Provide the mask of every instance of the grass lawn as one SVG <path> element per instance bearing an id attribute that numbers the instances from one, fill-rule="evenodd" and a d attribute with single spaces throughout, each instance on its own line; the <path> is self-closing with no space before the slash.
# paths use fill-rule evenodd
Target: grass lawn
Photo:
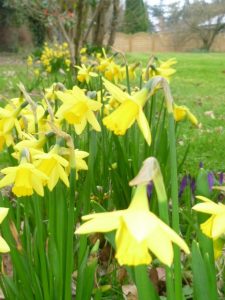
<path id="1" fill-rule="evenodd" d="M 178 62 L 175 66 L 177 71 L 170 83 L 175 102 L 183 105 L 187 105 L 196 116 L 201 124 L 201 129 L 191 127 L 188 123 L 184 123 L 180 124 L 178 144 L 178 154 L 182 154 L 186 145 L 190 140 L 190 150 L 184 167 L 187 172 L 195 172 L 198 168 L 199 162 L 203 162 L 205 168 L 214 171 L 225 171 L 225 53 L 161 53 L 155 55 L 159 58 L 165 60 L 175 56 Z M 127 55 L 129 61 L 140 61 L 145 66 L 149 58 L 148 54 L 132 53 Z"/>
<path id="2" fill-rule="evenodd" d="M 194 128 L 187 122 L 181 123 L 179 127 L 178 150 L 179 157 L 181 158 L 189 142 L 190 142 L 190 149 L 183 171 L 191 172 L 192 174 L 197 172 L 199 163 L 203 162 L 205 168 L 214 171 L 225 171 L 225 80 L 225 53 L 218 53 L 161 53 L 157 55 L 161 59 L 167 59 L 175 56 L 178 62 L 175 68 L 178 70 L 171 81 L 171 87 L 174 98 L 177 104 L 187 105 L 196 116 L 201 124 L 201 128 Z M 30 80 L 26 76 L 26 66 L 22 64 L 20 57 L 4 57 L 0 55 L 0 97 L 5 96 L 18 97 L 16 85 L 20 80 L 25 84 Z M 134 53 L 130 53 L 126 55 L 130 63 L 140 61 L 144 67 L 148 60 L 148 54 Z"/>

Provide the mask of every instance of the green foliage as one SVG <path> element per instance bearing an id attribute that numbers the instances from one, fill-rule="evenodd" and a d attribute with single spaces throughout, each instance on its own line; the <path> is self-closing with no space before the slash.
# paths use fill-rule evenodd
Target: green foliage
<path id="1" fill-rule="evenodd" d="M 126 0 L 126 4 L 124 16 L 124 25 L 122 30 L 126 33 L 146 32 L 149 31 L 150 27 L 150 23 L 148 15 L 147 9 L 143 1 L 144 0 Z"/>

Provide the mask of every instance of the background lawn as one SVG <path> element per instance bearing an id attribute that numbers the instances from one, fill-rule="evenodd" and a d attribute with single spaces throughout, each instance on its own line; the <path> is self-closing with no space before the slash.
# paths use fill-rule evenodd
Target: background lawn
<path id="1" fill-rule="evenodd" d="M 193 174 L 198 172 L 199 163 L 203 162 L 205 168 L 216 172 L 225 171 L 225 110 L 225 54 L 221 53 L 161 53 L 156 56 L 164 60 L 168 59 L 172 57 L 176 57 L 178 63 L 174 66 L 177 71 L 170 83 L 174 99 L 177 104 L 187 105 L 196 116 L 201 124 L 200 128 L 195 128 L 188 122 L 184 122 L 180 123 L 178 134 L 178 157 L 181 159 L 189 142 L 190 146 L 188 156 L 183 168 L 182 173 L 189 172 Z M 4 97 L 18 97 L 16 85 L 20 80 L 28 87 L 30 80 L 27 75 L 26 61 L 19 56 L 9 55 L 0 55 L 0 100 Z M 129 62 L 141 62 L 143 67 L 146 66 L 149 56 L 148 54 L 134 53 L 128 53 L 126 56 Z"/>
<path id="2" fill-rule="evenodd" d="M 203 162 L 205 168 L 214 171 L 225 171 L 225 53 L 168 53 L 164 54 L 160 53 L 155 55 L 163 61 L 172 57 L 176 57 L 178 63 L 175 67 L 177 71 L 170 83 L 175 102 L 182 105 L 187 105 L 196 116 L 201 124 L 201 129 L 194 128 L 185 122 L 181 123 L 179 127 L 178 152 L 180 158 L 188 142 L 190 142 L 190 150 L 183 171 L 192 172 L 197 172 L 198 168 L 199 162 Z M 131 53 L 127 55 L 129 62 L 140 61 L 145 67 L 149 57 L 147 54 L 135 54 Z"/>

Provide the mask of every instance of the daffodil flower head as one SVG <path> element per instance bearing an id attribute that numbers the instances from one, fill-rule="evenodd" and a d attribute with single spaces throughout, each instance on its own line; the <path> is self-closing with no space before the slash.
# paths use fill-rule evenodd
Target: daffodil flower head
<path id="1" fill-rule="evenodd" d="M 66 167 L 68 167 L 69 162 L 58 154 L 59 150 L 60 149 L 58 145 L 56 145 L 47 153 L 43 153 L 35 155 L 33 156 L 36 160 L 34 163 L 37 169 L 46 175 L 46 180 L 44 181 L 44 185 L 48 184 L 47 185 L 50 191 L 52 191 L 55 186 L 57 186 L 56 185 L 60 178 L 68 188 L 69 187 L 69 183 L 68 176 L 65 170 Z"/>
<path id="2" fill-rule="evenodd" d="M 81 67 L 79 66 L 74 66 L 79 70 L 77 76 L 78 81 L 83 82 L 89 83 L 91 77 L 96 77 L 99 75 L 96 73 L 91 71 L 91 66 L 87 68 L 83 63 Z"/>
<path id="3" fill-rule="evenodd" d="M 183 120 L 187 118 L 192 124 L 196 126 L 198 125 L 198 121 L 197 119 L 186 106 L 179 106 L 175 104 L 174 103 L 173 112 L 174 118 L 176 122 Z"/>
<path id="4" fill-rule="evenodd" d="M 89 156 L 89 153 L 85 151 L 80 151 L 82 150 L 75 149 L 74 152 L 75 161 L 76 177 L 78 180 L 78 172 L 81 170 L 88 170 L 88 166 L 85 160 L 83 159 Z M 60 148 L 60 154 L 64 157 L 65 157 L 68 162 L 70 161 L 70 149 L 68 148 Z M 70 169 L 71 167 L 69 163 L 66 169 L 66 170 L 68 174 L 70 173 Z"/>
<path id="5" fill-rule="evenodd" d="M 6 253 L 10 251 L 10 249 L 8 245 L 4 239 L 0 236 L 0 253 Z M 0 207 L 0 224 L 1 224 L 3 220 L 4 220 L 8 213 L 9 209 L 4 207 Z"/>
<path id="6" fill-rule="evenodd" d="M 149 126 L 146 118 L 142 109 L 147 99 L 148 95 L 148 90 L 145 88 L 131 96 L 127 93 L 122 91 L 115 85 L 105 79 L 103 79 L 104 84 L 106 88 L 110 93 L 114 99 L 121 103 L 119 107 L 109 115 L 103 119 L 103 123 L 108 129 L 112 131 L 117 135 L 124 135 L 129 128 L 137 121 L 138 125 L 148 144 L 150 145 L 151 141 L 151 135 Z"/>
<path id="7" fill-rule="evenodd" d="M 85 95 L 84 91 L 79 88 L 76 85 L 73 90 L 69 90 L 64 92 L 57 91 L 56 93 L 58 97 L 63 103 L 55 115 L 60 119 L 64 119 L 70 124 L 74 125 L 75 130 L 78 135 L 82 133 L 86 126 L 87 122 L 91 124 L 93 128 L 97 131 L 101 131 L 100 126 L 95 116 L 94 112 L 100 110 L 102 104 L 97 101 L 92 100 Z"/>
<path id="8" fill-rule="evenodd" d="M 206 220 L 207 221 L 201 224 L 201 228 L 204 234 L 211 238 L 216 239 L 220 238 L 220 237 L 224 236 L 225 232 L 225 205 L 221 203 L 218 204 L 212 201 L 205 197 L 201 196 L 197 196 L 196 198 L 202 201 L 203 201 L 203 203 L 199 203 L 191 208 L 197 211 L 209 214 L 211 214 L 210 218 Z"/>
<path id="9" fill-rule="evenodd" d="M 43 183 L 43 181 L 48 179 L 48 178 L 44 173 L 37 169 L 36 168 L 33 164 L 29 163 L 25 157 L 22 157 L 20 164 L 17 166 L 4 168 L 0 172 L 6 175 L 0 181 L 0 188 L 7 186 L 12 184 L 12 191 L 17 197 L 28 196 L 33 195 L 34 191 L 41 196 L 44 196 Z"/>
<path id="10" fill-rule="evenodd" d="M 116 244 L 116 257 L 120 265 L 132 265 L 149 264 L 152 260 L 149 250 L 163 263 L 169 266 L 172 264 L 173 258 L 173 251 L 172 242 L 178 245 L 188 254 L 189 250 L 185 242 L 171 229 L 155 215 L 149 211 L 146 189 L 146 185 L 140 185 L 137 188 L 134 196 L 128 209 L 111 212 L 100 213 L 87 215 L 82 218 L 86 222 L 77 229 L 76 234 L 86 234 L 94 232 L 108 232 L 116 230 L 115 242 Z"/>

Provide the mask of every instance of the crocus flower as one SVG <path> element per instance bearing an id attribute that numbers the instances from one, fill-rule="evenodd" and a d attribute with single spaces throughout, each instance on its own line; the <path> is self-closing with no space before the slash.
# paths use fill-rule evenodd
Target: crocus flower
<path id="1" fill-rule="evenodd" d="M 120 265 L 132 265 L 149 264 L 152 260 L 149 250 L 163 263 L 169 266 L 172 264 L 173 258 L 173 251 L 172 242 L 178 245 L 188 254 L 189 250 L 185 242 L 169 227 L 164 223 L 155 215 L 149 211 L 147 195 L 145 185 L 140 185 L 137 188 L 134 196 L 128 209 L 110 212 L 92 214 L 82 217 L 83 221 L 87 221 L 76 230 L 76 234 L 86 234 L 96 232 L 108 232 L 116 230 L 115 242 L 116 244 L 116 257 Z"/>
<path id="2" fill-rule="evenodd" d="M 10 251 L 10 249 L 8 245 L 4 239 L 0 236 L 0 252 L 2 253 L 6 253 Z M 8 210 L 8 208 L 0 207 L 0 225 L 5 218 L 8 213 L 9 208 Z"/>
<path id="3" fill-rule="evenodd" d="M 48 179 L 48 178 L 44 173 L 39 170 L 32 164 L 28 162 L 27 161 L 25 157 L 23 157 L 21 161 L 19 166 L 9 167 L 5 168 L 1 170 L 1 173 L 5 174 L 5 178 L 4 176 L 0 181 L 0 188 L 13 184 L 12 191 L 17 197 L 28 196 L 33 195 L 34 191 L 41 196 L 44 196 L 43 183 L 43 181 Z"/>
<path id="4" fill-rule="evenodd" d="M 75 130 L 78 135 L 82 133 L 86 126 L 87 122 L 91 124 L 93 128 L 97 131 L 101 131 L 100 126 L 95 116 L 94 111 L 100 110 L 102 104 L 97 101 L 92 100 L 85 95 L 84 91 L 79 88 L 76 85 L 72 90 L 68 90 L 64 92 L 58 91 L 56 93 L 57 96 L 63 103 L 55 115 L 60 119 L 64 119 L 70 124 L 74 125 Z"/>
<path id="5" fill-rule="evenodd" d="M 112 131 L 117 135 L 124 135 L 129 128 L 137 121 L 139 127 L 146 141 L 150 145 L 151 143 L 151 135 L 149 125 L 147 120 L 143 111 L 143 106 L 144 106 L 148 96 L 149 90 L 145 87 L 140 91 L 131 96 L 127 93 L 122 91 L 118 87 L 107 80 L 103 79 L 105 87 L 116 100 L 122 104 L 113 112 L 109 115 L 103 119 L 103 123 L 108 129 Z"/>

